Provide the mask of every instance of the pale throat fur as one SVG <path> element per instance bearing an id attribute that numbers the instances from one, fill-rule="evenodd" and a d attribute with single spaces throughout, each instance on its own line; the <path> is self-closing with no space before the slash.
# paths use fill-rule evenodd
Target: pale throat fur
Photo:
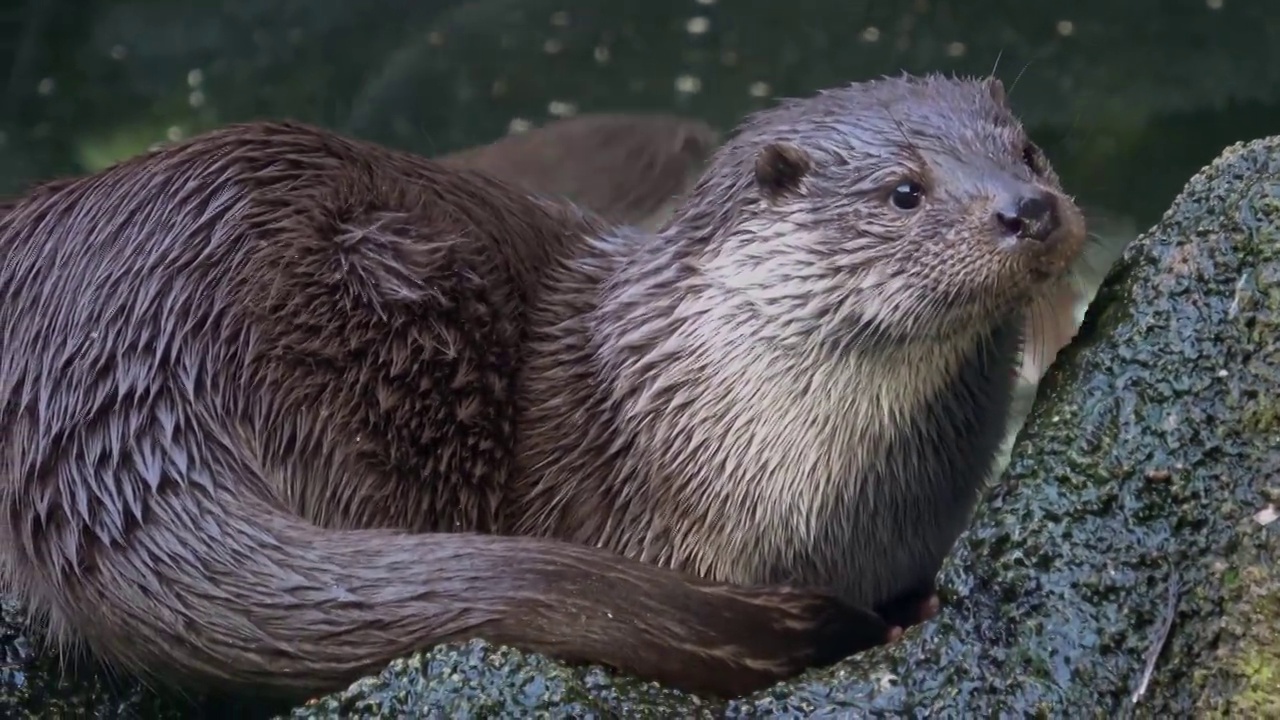
<path id="1" fill-rule="evenodd" d="M 849 602 L 868 606 L 929 585 L 967 523 L 1004 434 L 1027 308 L 1048 279 L 1063 271 L 1083 237 L 1082 219 L 1007 106 L 998 83 L 932 80 L 870 83 L 779 106 L 750 118 L 721 149 L 681 205 L 656 234 L 624 229 L 587 240 L 549 276 L 545 299 L 530 312 L 530 335 L 522 370 L 511 525 L 515 532 L 555 536 L 724 581 L 745 584 L 784 582 L 835 589 Z M 1038 225 L 1007 225 L 1009 202 L 1043 194 L 1040 207 L 1059 207 L 1061 233 L 1036 235 Z M 904 185 L 925 200 L 905 208 L 890 203 Z"/>
<path id="2" fill-rule="evenodd" d="M 996 415 L 1012 370 L 999 362 L 1016 338 L 1016 322 L 938 337 L 865 346 L 831 341 L 829 319 L 855 316 L 850 309 L 812 304 L 813 287 L 780 287 L 764 259 L 757 272 L 743 271 L 742 257 L 703 252 L 667 231 L 653 236 L 626 230 L 586 241 L 586 254 L 552 281 L 556 312 L 536 311 L 523 385 L 513 531 L 605 547 L 630 557 L 733 583 L 796 582 L 835 589 L 852 602 L 870 604 L 932 577 L 972 503 L 984 451 L 974 446 L 977 465 L 958 469 L 965 478 L 934 477 L 925 469 L 959 466 L 968 458 L 914 458 L 903 447 L 934 451 L 986 420 L 948 417 L 939 397 L 958 392 L 989 402 Z M 787 243 L 821 248 L 814 229 L 751 218 L 716 245 Z M 955 481 L 954 492 L 939 492 L 935 484 Z M 802 268 L 790 268 L 791 278 L 803 277 Z"/>

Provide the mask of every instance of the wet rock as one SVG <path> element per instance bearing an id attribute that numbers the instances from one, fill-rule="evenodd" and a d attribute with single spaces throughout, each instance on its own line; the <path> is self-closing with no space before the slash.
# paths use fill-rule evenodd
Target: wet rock
<path id="1" fill-rule="evenodd" d="M 1190 182 L 1161 222 L 1129 247 L 1094 304 L 1080 336 L 1042 386 L 1038 407 L 1022 433 L 1006 475 L 997 483 L 943 571 L 948 603 L 942 615 L 900 642 L 748 699 L 724 705 L 483 643 L 442 647 L 396 663 L 381 674 L 291 711 L 292 718 L 365 716 L 471 717 L 551 715 L 653 717 L 848 715 L 874 712 L 902 716 L 1078 715 L 1273 716 L 1280 704 L 1280 579 L 1280 523 L 1257 520 L 1267 506 L 1280 502 L 1280 170 L 1280 137 L 1232 147 Z M 97 674 L 69 688 L 22 643 L 7 609 L 0 630 L 0 715 L 48 714 L 47 698 L 76 698 L 73 714 L 93 717 L 194 716 L 126 681 L 108 687 Z"/>
<path id="2" fill-rule="evenodd" d="M 293 711 L 292 718 L 404 717 L 459 718 L 524 717 L 550 712 L 556 717 L 617 717 L 638 718 L 713 717 L 716 705 L 649 683 L 611 676 L 599 668 L 571 668 L 541 656 L 475 641 L 465 645 L 445 646 L 394 663 L 380 675 L 359 681 L 343 691 L 314 701 Z"/>
<path id="3" fill-rule="evenodd" d="M 81 657 L 69 656 L 65 659 L 43 650 L 28 637 L 24 629 L 25 616 L 19 607 L 7 600 L 0 600 L 0 717 L 14 719 L 47 717 L 70 718 L 160 718 L 181 716 L 165 712 L 164 701 L 149 693 L 142 684 L 127 680 L 114 681 L 108 673 L 94 671 Z"/>

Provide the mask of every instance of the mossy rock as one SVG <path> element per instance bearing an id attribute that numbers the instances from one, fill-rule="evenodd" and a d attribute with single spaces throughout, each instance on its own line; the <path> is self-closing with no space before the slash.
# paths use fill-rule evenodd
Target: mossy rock
<path id="1" fill-rule="evenodd" d="M 589 668 L 569 668 L 541 657 L 479 643 L 441 647 L 392 664 L 385 672 L 290 712 L 296 718 L 368 716 L 450 717 L 670 717 L 855 715 L 928 716 L 1277 716 L 1280 705 L 1280 522 L 1267 522 L 1269 506 L 1280 505 L 1280 230 L 1280 136 L 1232 147 L 1190 181 L 1161 222 L 1129 247 L 1091 309 L 1079 339 L 1051 372 L 1006 473 L 991 491 L 943 571 L 948 604 L 938 619 L 909 633 L 905 640 L 745 700 L 717 704 Z M 62 712 L 84 717 L 194 717 L 214 712 L 144 691 L 133 681 L 109 682 L 95 672 L 63 677 L 16 632 L 14 609 L 6 608 L 0 635 L 0 716 L 19 717 Z M 242 717 L 267 711 L 251 701 L 237 706 Z"/>

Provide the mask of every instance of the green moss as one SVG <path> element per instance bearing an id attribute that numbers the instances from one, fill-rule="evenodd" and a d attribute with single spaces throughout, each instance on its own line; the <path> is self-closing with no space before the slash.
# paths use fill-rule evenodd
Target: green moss
<path id="1" fill-rule="evenodd" d="M 1249 603 L 1241 612 L 1253 621 L 1253 627 L 1248 629 L 1239 664 L 1240 674 L 1244 680 L 1244 686 L 1237 699 L 1237 708 L 1248 717 L 1280 717 L 1280 578 L 1276 575 L 1275 565 L 1265 568 L 1257 565 L 1245 572 L 1246 580 L 1250 584 Z"/>
<path id="2" fill-rule="evenodd" d="M 1269 434 L 1280 431 L 1280 401 L 1274 398 L 1259 398 L 1252 406 L 1247 409 L 1244 418 L 1247 428 L 1254 432 Z"/>
<path id="3" fill-rule="evenodd" d="M 1220 641 L 1214 659 L 1199 675 L 1199 683 L 1210 690 L 1200 700 L 1197 714 L 1209 717 L 1280 717 L 1280 577 L 1275 569 L 1276 555 L 1269 555 L 1257 563 L 1240 570 L 1241 582 L 1233 586 L 1225 598 Z M 1270 536 L 1273 546 L 1277 538 L 1275 531 L 1255 528 L 1244 531 Z"/>
<path id="4" fill-rule="evenodd" d="M 357 682 L 344 691 L 314 701 L 293 711 L 292 717 L 313 719 L 380 716 L 409 717 L 427 707 L 450 718 L 527 717 L 549 712 L 572 716 L 606 716 L 621 711 L 626 717 L 649 718 L 709 716 L 710 709 L 695 700 L 653 684 L 609 678 L 597 669 L 574 669 L 536 655 L 474 641 L 465 645 L 443 646 L 394 663 L 380 675 Z"/>

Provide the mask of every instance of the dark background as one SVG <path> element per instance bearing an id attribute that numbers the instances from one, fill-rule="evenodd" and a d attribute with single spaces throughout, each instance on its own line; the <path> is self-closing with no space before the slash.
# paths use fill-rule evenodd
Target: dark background
<path id="1" fill-rule="evenodd" d="M 0 0 L 0 193 L 17 191 L 32 180 L 95 169 L 162 140 L 249 118 L 295 118 L 429 155 L 491 140 L 523 121 L 538 124 L 563 111 L 674 111 L 704 118 L 724 130 L 777 95 L 804 95 L 822 87 L 904 70 L 987 74 L 994 68 L 1012 89 L 1010 98 L 1084 206 L 1138 230 L 1155 221 L 1188 177 L 1229 143 L 1280 132 L 1280 2 L 1263 0 L 514 0 Z"/>

